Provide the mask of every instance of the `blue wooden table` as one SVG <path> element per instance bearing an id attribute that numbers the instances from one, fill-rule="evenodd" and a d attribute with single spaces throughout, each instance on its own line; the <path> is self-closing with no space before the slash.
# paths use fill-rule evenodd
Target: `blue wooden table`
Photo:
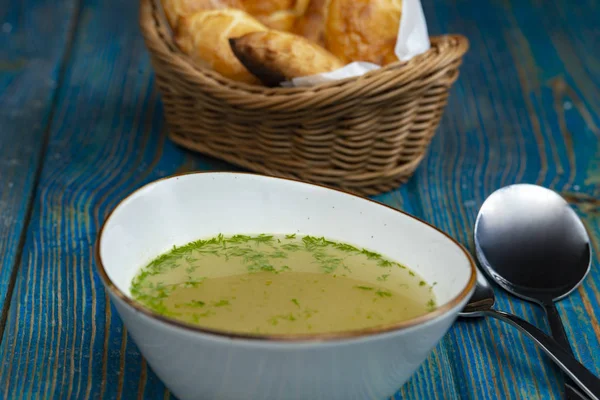
<path id="1" fill-rule="evenodd" d="M 0 399 L 170 398 L 170 394 L 149 368 L 110 305 L 94 267 L 93 244 L 102 219 L 117 202 L 140 185 L 167 175 L 188 170 L 235 169 L 230 165 L 179 149 L 166 138 L 166 127 L 154 79 L 137 23 L 136 0 L 0 0 L 0 255 Z M 499 187 L 516 182 L 538 183 L 562 193 L 579 213 L 592 236 L 594 255 L 592 271 L 581 287 L 558 305 L 577 358 L 600 375 L 600 261 L 600 4 L 594 0 L 489 0 L 439 0 L 423 2 L 431 33 L 464 33 L 472 43 L 439 129 L 428 154 L 414 176 L 405 186 L 375 198 L 433 223 L 469 247 L 475 215 L 486 196 Z M 507 325 L 492 320 L 460 321 L 456 323 L 415 375 L 398 393 L 396 399 L 558 399 L 563 380 L 557 369 L 529 340 Z M 517 314 L 547 330 L 542 310 L 498 291 L 498 308 Z"/>

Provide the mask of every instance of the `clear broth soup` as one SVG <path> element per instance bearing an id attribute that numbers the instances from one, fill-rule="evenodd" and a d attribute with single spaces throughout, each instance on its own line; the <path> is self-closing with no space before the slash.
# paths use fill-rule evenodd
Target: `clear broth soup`
<path id="1" fill-rule="evenodd" d="M 355 330 L 396 323 L 422 315 L 435 308 L 435 300 L 431 286 L 410 269 L 377 253 L 348 244 L 311 236 L 261 234 L 252 236 L 245 235 L 223 236 L 193 242 L 181 247 L 176 247 L 155 259 L 138 273 L 132 281 L 131 292 L 134 299 L 158 313 L 185 322 L 212 329 L 244 334 L 313 334 Z"/>

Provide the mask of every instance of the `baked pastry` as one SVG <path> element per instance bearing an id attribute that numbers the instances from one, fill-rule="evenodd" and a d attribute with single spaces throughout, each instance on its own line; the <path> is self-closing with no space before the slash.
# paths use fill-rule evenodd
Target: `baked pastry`
<path id="1" fill-rule="evenodd" d="M 285 31 L 291 31 L 296 21 L 305 11 L 308 4 L 308 0 L 240 0 L 243 4 L 244 9 L 264 24 L 270 28 Z"/>
<path id="2" fill-rule="evenodd" d="M 397 60 L 394 51 L 402 9 L 402 0 L 330 0 L 327 12 L 325 27 L 325 44 L 327 49 L 337 56 L 345 63 L 356 61 L 366 61 L 380 65 L 384 65 Z"/>
<path id="3" fill-rule="evenodd" d="M 259 83 L 257 78 L 248 72 L 232 52 L 227 39 L 234 37 L 239 37 L 251 32 L 266 31 L 268 28 L 244 11 L 235 9 L 217 9 L 219 10 L 202 11 L 186 17 L 181 17 L 175 36 L 176 42 L 181 49 L 201 65 L 211 68 L 225 77 L 241 82 L 252 83 Z"/>
<path id="4" fill-rule="evenodd" d="M 215 9 L 230 8 L 234 8 L 243 9 L 243 5 L 242 0 L 161 0 L 162 6 L 168 21 L 172 28 L 175 29 L 178 23 L 179 18 L 188 16 L 196 12 Z"/>
<path id="5" fill-rule="evenodd" d="M 290 33 L 270 30 L 263 32 L 252 32 L 237 38 L 233 38 L 229 40 L 233 52 L 245 67 L 262 81 L 266 86 L 277 86 L 282 82 L 298 77 L 307 76 L 334 70 L 343 66 L 340 60 L 322 47 L 300 36 Z"/>
<path id="6" fill-rule="evenodd" d="M 301 17 L 296 20 L 293 31 L 298 34 L 322 46 L 325 46 L 325 40 L 324 36 L 325 32 L 325 20 L 330 0 L 310 0 L 306 10 Z"/>

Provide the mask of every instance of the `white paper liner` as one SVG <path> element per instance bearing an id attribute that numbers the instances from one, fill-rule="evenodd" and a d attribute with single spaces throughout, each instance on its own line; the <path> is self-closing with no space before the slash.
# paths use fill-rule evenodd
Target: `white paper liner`
<path id="1" fill-rule="evenodd" d="M 415 56 L 426 52 L 430 47 L 429 37 L 425 18 L 420 0 L 404 0 L 397 40 L 395 47 L 395 53 L 399 60 L 404 61 L 409 60 Z M 321 83 L 352 77 L 360 76 L 370 71 L 381 68 L 379 65 L 367 62 L 352 62 L 339 69 L 329 72 L 308 76 L 295 78 L 290 81 L 281 83 L 281 86 L 289 87 L 312 86 Z"/>

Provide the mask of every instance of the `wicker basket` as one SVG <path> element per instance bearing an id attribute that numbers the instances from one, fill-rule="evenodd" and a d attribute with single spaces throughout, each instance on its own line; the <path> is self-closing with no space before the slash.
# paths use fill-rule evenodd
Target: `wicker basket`
<path id="1" fill-rule="evenodd" d="M 169 26 L 155 0 L 141 0 L 140 15 L 141 27 L 156 75 L 172 140 L 181 146 L 263 174 L 293 178 L 340 188 L 363 195 L 374 195 L 396 188 L 410 177 L 422 159 L 440 121 L 450 88 L 457 78 L 462 58 L 468 47 L 467 39 L 459 35 L 433 37 L 431 50 L 406 62 L 398 62 L 356 78 L 350 78 L 309 88 L 265 88 L 232 81 L 212 71 L 197 66 L 175 46 Z"/>

